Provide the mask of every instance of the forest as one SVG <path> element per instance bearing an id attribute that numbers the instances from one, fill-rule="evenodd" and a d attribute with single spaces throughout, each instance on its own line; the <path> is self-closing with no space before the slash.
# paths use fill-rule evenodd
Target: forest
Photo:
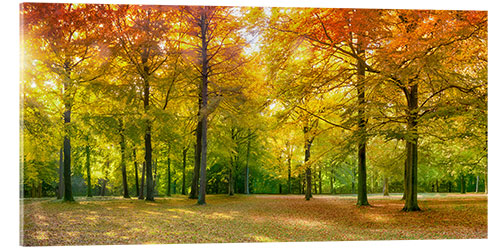
<path id="1" fill-rule="evenodd" d="M 220 195 L 245 199 L 242 195 L 278 195 L 282 197 L 301 197 L 297 202 L 314 204 L 316 197 L 354 197 L 353 210 L 372 205 L 371 195 L 379 194 L 379 198 L 397 196 L 402 206 L 393 211 L 421 211 L 422 193 L 488 193 L 487 149 L 488 16 L 486 11 L 251 7 L 24 3 L 20 5 L 21 31 L 21 160 L 20 196 L 25 199 L 54 197 L 62 207 L 80 199 L 103 197 L 148 201 L 160 204 L 178 199 L 191 204 L 214 206 L 221 200 Z"/>

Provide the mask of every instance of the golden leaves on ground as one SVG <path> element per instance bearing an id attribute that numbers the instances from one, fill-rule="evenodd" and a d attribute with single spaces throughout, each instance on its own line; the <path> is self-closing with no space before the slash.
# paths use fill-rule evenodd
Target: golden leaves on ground
<path id="1" fill-rule="evenodd" d="M 169 199 L 157 198 L 156 203 L 124 199 L 95 200 L 89 199 L 75 203 L 63 203 L 51 200 L 26 200 L 24 204 L 24 225 L 23 244 L 27 246 L 62 245 L 141 244 L 149 244 L 219 242 L 262 242 L 376 240 L 440 239 L 487 238 L 487 197 L 483 195 L 471 195 L 435 196 L 425 195 L 420 199 L 423 212 L 407 213 L 400 212 L 404 202 L 396 198 L 372 197 L 370 201 L 373 206 L 369 207 L 355 208 L 355 196 L 337 196 L 317 195 L 307 203 L 301 195 L 260 195 L 228 197 L 224 195 L 208 195 L 208 205 L 204 206 L 193 205 L 193 200 L 178 196 Z"/>

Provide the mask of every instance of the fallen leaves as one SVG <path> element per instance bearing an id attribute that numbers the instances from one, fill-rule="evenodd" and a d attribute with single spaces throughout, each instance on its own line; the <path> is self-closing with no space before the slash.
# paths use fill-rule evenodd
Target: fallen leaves
<path id="1" fill-rule="evenodd" d="M 355 197 L 347 197 L 316 195 L 311 201 L 305 201 L 301 195 L 257 195 L 228 197 L 224 195 L 209 195 L 206 206 L 195 206 L 192 200 L 179 196 L 168 198 L 157 198 L 155 203 L 136 200 L 114 198 L 108 199 L 79 199 L 77 203 L 63 203 L 52 200 L 28 200 L 24 201 L 23 234 L 23 245 L 30 246 L 63 245 L 139 244 L 249 242 L 337 241 L 368 240 L 447 239 L 487 238 L 487 195 L 476 195 L 425 197 L 421 198 L 422 212 L 401 212 L 404 203 L 396 198 L 375 197 L 370 199 L 371 207 L 359 208 L 355 206 Z"/>

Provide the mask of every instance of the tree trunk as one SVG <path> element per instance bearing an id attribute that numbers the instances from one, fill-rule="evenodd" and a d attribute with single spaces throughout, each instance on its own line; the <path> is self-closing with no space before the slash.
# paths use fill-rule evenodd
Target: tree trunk
<path id="1" fill-rule="evenodd" d="M 197 124 L 196 133 L 195 155 L 195 157 L 193 175 L 189 197 L 190 199 L 194 199 L 198 198 L 199 192 L 200 167 L 201 155 L 201 142 L 202 124 L 200 119 Z M 201 96 L 201 92 L 200 90 L 199 101 L 199 105 L 198 118 L 201 119 L 202 100 Z"/>
<path id="2" fill-rule="evenodd" d="M 311 168 L 308 164 L 306 167 L 306 183 L 305 198 L 306 200 L 310 200 L 312 198 L 311 189 L 312 188 L 311 185 Z M 307 164 L 308 160 L 309 162 L 310 154 L 310 149 L 312 142 L 311 140 L 307 139 L 306 138 L 305 147 L 305 151 L 304 164 Z M 307 135 L 308 132 L 309 131 L 305 131 Z"/>
<path id="3" fill-rule="evenodd" d="M 404 188 L 403 193 L 402 200 L 406 200 L 408 189 L 408 182 L 409 184 L 408 178 L 409 174 L 408 173 L 408 159 L 406 158 L 404 162 L 404 179 L 403 177 L 404 183 Z M 408 148 L 410 147 L 408 142 L 406 142 L 406 146 L 407 156 L 408 158 Z"/>
<path id="4" fill-rule="evenodd" d="M 358 179 L 357 202 L 357 206 L 367 206 L 369 205 L 367 197 L 367 185 L 366 162 L 366 125 L 367 121 L 365 117 L 365 76 L 364 53 L 363 45 L 360 39 L 357 49 L 358 47 L 357 52 L 360 57 L 357 62 L 357 84 L 356 86 L 358 94 L 357 96 L 358 102 L 358 133 L 359 137 L 358 150 Z"/>
<path id="5" fill-rule="evenodd" d="M 65 103 L 64 122 L 65 127 L 64 144 L 64 154 L 63 158 L 64 166 L 64 196 L 63 201 L 75 201 L 72 194 L 71 173 L 71 154 L 70 133 L 71 111 L 71 106 Z"/>
<path id="6" fill-rule="evenodd" d="M 228 195 L 230 196 L 234 195 L 234 183 L 233 178 L 234 180 L 232 171 L 233 167 L 231 163 L 231 168 L 229 169 L 228 176 Z"/>
<path id="7" fill-rule="evenodd" d="M 245 172 L 245 194 L 249 194 L 249 167 L 250 149 L 250 142 L 251 144 L 250 136 L 251 134 L 249 130 L 248 141 L 247 148 L 247 152 Z"/>
<path id="8" fill-rule="evenodd" d="M 135 176 L 136 196 L 139 197 L 139 190 L 140 186 L 139 186 L 138 169 L 136 157 L 136 150 L 134 146 L 133 151 L 134 166 L 135 172 Z"/>
<path id="9" fill-rule="evenodd" d="M 85 148 L 86 158 L 86 163 L 85 163 L 87 175 L 87 197 L 92 197 L 92 189 L 91 180 L 90 161 L 90 147 L 88 143 L 88 135 L 87 138 L 87 143 Z"/>
<path id="10" fill-rule="evenodd" d="M 186 195 L 186 161 L 187 152 L 189 148 L 190 147 L 185 147 L 182 152 L 183 161 L 182 184 L 182 189 L 181 191 L 182 195 Z"/>
<path id="11" fill-rule="evenodd" d="M 436 193 L 439 193 L 439 182 L 436 178 L 435 186 L 436 184 Z"/>
<path id="12" fill-rule="evenodd" d="M 408 177 L 407 192 L 405 201 L 405 205 L 402 211 L 420 211 L 417 201 L 417 197 L 418 193 L 417 188 L 418 187 L 417 182 L 418 154 L 417 150 L 418 146 L 418 131 L 417 127 L 418 105 L 418 85 L 414 84 L 409 90 L 408 100 L 409 108 L 408 121 L 407 128 L 413 138 L 410 139 L 407 144 L 407 153 Z"/>
<path id="13" fill-rule="evenodd" d="M 61 199 L 63 197 L 64 193 L 64 171 L 63 152 L 63 148 L 60 149 L 59 166 L 59 182 L 57 195 L 57 199 Z"/>
<path id="14" fill-rule="evenodd" d="M 465 176 L 463 174 L 460 176 L 461 188 L 461 193 L 464 194 L 466 193 L 466 185 Z"/>
<path id="15" fill-rule="evenodd" d="M 121 159 L 120 163 L 122 175 L 123 191 L 123 197 L 126 198 L 130 198 L 128 190 L 127 176 L 125 159 L 125 139 L 124 132 L 123 123 L 122 119 L 119 119 L 119 125 L 120 145 Z"/>
<path id="16" fill-rule="evenodd" d="M 487 194 L 488 194 L 488 184 L 487 186 L 488 180 L 488 175 L 486 171 L 485 173 L 485 179 L 484 181 L 485 189 L 484 193 Z"/>
<path id="17" fill-rule="evenodd" d="M 169 153 L 167 160 L 167 194 L 165 195 L 170 196 L 171 196 L 171 160 L 170 155 Z M 168 151 L 170 151 L 169 149 Z"/>
<path id="18" fill-rule="evenodd" d="M 149 79 L 147 75 L 150 69 L 146 66 L 144 66 L 144 71 L 146 75 L 143 77 L 144 83 L 144 108 L 146 115 L 146 125 L 144 138 L 145 144 L 145 154 L 146 176 L 146 200 L 150 201 L 154 201 L 154 195 L 152 164 L 152 147 L 151 138 L 152 122 L 148 115 L 149 115 L 149 108 L 150 90 Z M 143 58 L 143 63 L 146 63 L 148 60 Z"/>
<path id="19" fill-rule="evenodd" d="M 386 177 L 384 179 L 383 191 L 383 195 L 385 196 L 389 196 L 389 179 L 390 178 Z"/>
<path id="20" fill-rule="evenodd" d="M 153 162 L 154 177 L 153 178 L 153 194 L 155 197 L 158 193 L 157 186 L 156 188 L 157 180 L 157 160 L 156 158 Z"/>
<path id="21" fill-rule="evenodd" d="M 288 155 L 288 160 L 287 158 L 288 166 L 288 179 L 287 183 L 288 187 L 288 194 L 291 194 L 291 155 Z"/>
<path id="22" fill-rule="evenodd" d="M 144 199 L 144 185 L 145 175 L 145 171 L 146 165 L 144 161 L 142 165 L 143 166 L 142 169 L 141 182 L 139 195 L 138 199 Z"/>
<path id="23" fill-rule="evenodd" d="M 299 188 L 298 192 L 299 194 L 303 194 L 302 178 L 302 176 L 300 173 L 298 176 L 298 186 Z"/>
<path id="24" fill-rule="evenodd" d="M 207 157 L 207 122 L 208 110 L 207 108 L 208 100 L 208 40 L 207 36 L 208 30 L 207 11 L 207 7 L 202 7 L 203 11 L 201 12 L 200 21 L 201 34 L 200 35 L 202 44 L 201 49 L 202 74 L 201 91 L 202 100 L 201 121 L 201 146 L 200 169 L 200 187 L 198 200 L 198 204 L 202 205 L 206 203 L 205 199 L 206 191 L 206 179 Z"/>
<path id="25" fill-rule="evenodd" d="M 479 189 L 479 175 L 477 175 L 476 178 L 476 183 L 475 192 L 478 193 Z"/>

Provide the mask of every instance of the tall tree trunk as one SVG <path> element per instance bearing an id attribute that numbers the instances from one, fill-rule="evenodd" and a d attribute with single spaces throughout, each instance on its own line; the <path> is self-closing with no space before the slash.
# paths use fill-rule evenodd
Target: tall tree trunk
<path id="1" fill-rule="evenodd" d="M 145 175 L 145 171 L 146 165 L 144 161 L 142 165 L 142 170 L 141 181 L 140 190 L 138 199 L 144 199 L 144 185 Z"/>
<path id="2" fill-rule="evenodd" d="M 306 200 L 310 200 L 312 198 L 311 187 L 311 179 L 312 177 L 311 168 L 308 164 L 306 167 L 306 183 L 305 198 Z M 310 154 L 310 149 L 312 142 L 311 140 L 307 139 L 306 138 L 305 147 L 305 151 L 304 164 L 307 164 L 308 160 L 309 162 Z M 306 133 L 308 132 L 307 130 Z"/>
<path id="3" fill-rule="evenodd" d="M 195 157 L 193 175 L 189 197 L 191 199 L 197 199 L 199 194 L 199 188 L 200 172 L 201 150 L 201 130 L 202 126 L 201 121 L 201 120 L 197 122 L 196 134 L 195 155 Z M 198 116 L 200 119 L 201 115 L 201 95 L 200 93 L 199 100 L 199 107 Z"/>
<path id="4" fill-rule="evenodd" d="M 439 193 L 439 182 L 436 178 L 435 186 L 436 184 L 436 193 Z"/>
<path id="5" fill-rule="evenodd" d="M 249 129 L 248 141 L 247 148 L 246 162 L 245 173 L 245 194 L 249 194 L 249 167 L 250 149 L 251 143 L 250 136 L 251 134 Z"/>
<path id="6" fill-rule="evenodd" d="M 357 201 L 357 206 L 367 206 L 369 205 L 367 197 L 367 185 L 366 162 L 366 125 L 367 121 L 365 117 L 365 75 L 364 52 L 363 45 L 361 41 L 359 41 L 357 53 L 360 57 L 357 63 L 357 82 L 356 86 L 357 90 L 358 108 L 358 134 L 359 138 L 358 149 L 358 178 Z"/>
<path id="7" fill-rule="evenodd" d="M 186 195 L 186 158 L 189 147 L 185 147 L 182 152 L 183 161 L 182 184 L 182 189 L 181 191 L 182 195 Z"/>
<path id="8" fill-rule="evenodd" d="M 157 186 L 156 188 L 157 180 L 157 160 L 156 158 L 153 162 L 154 177 L 153 178 L 153 194 L 155 197 L 158 193 Z"/>
<path id="9" fill-rule="evenodd" d="M 170 154 L 168 154 L 167 163 L 167 196 L 171 196 L 171 161 Z M 170 151 L 170 150 L 171 149 L 167 150 Z"/>
<path id="10" fill-rule="evenodd" d="M 202 69 L 201 74 L 202 78 L 201 87 L 202 107 L 201 112 L 201 146 L 200 169 L 200 187 L 199 191 L 198 204 L 202 205 L 206 203 L 205 199 L 206 193 L 206 179 L 207 157 L 207 121 L 208 111 L 207 107 L 208 101 L 208 57 L 208 40 L 207 36 L 208 30 L 207 7 L 202 7 L 203 11 L 201 12 L 200 21 L 200 26 L 201 30 L 200 35 L 202 44 L 201 49 L 201 55 Z"/>
<path id="11" fill-rule="evenodd" d="M 87 143 L 85 148 L 86 158 L 86 163 L 85 163 L 87 175 L 87 197 L 92 197 L 92 187 L 91 180 L 90 161 L 90 148 L 88 140 L 89 140 L 88 136 L 85 138 L 87 139 Z"/>
<path id="12" fill-rule="evenodd" d="M 411 133 L 412 137 L 407 144 L 407 166 L 408 164 L 407 190 L 405 204 L 403 211 L 420 211 L 417 201 L 417 197 L 418 193 L 417 188 L 418 187 L 417 183 L 418 151 L 417 153 L 418 141 L 417 117 L 418 115 L 418 85 L 414 84 L 413 86 L 409 87 L 408 102 L 409 109 L 407 129 Z"/>
<path id="13" fill-rule="evenodd" d="M 291 156 L 289 153 L 287 161 L 288 165 L 288 179 L 287 183 L 288 187 L 288 194 L 291 194 Z"/>
<path id="14" fill-rule="evenodd" d="M 384 178 L 383 192 L 383 196 L 389 196 L 389 178 L 387 177 Z"/>
<path id="15" fill-rule="evenodd" d="M 466 193 L 466 182 L 464 174 L 463 173 L 460 177 L 461 187 L 461 193 L 464 194 Z"/>
<path id="16" fill-rule="evenodd" d="M 57 195 L 57 199 L 61 199 L 63 197 L 64 193 L 64 171 L 63 152 L 63 148 L 61 148 L 59 154 L 59 182 Z"/>
<path id="17" fill-rule="evenodd" d="M 478 193 L 479 189 L 479 175 L 476 175 L 476 180 L 475 193 Z"/>
<path id="18" fill-rule="evenodd" d="M 298 176 L 298 186 L 299 188 L 298 192 L 299 194 L 303 194 L 302 178 L 302 176 L 300 173 Z"/>
<path id="19" fill-rule="evenodd" d="M 406 153 L 407 155 L 404 162 L 404 175 L 403 182 L 404 180 L 403 186 L 404 188 L 403 193 L 402 200 L 406 200 L 408 189 L 408 182 L 409 184 L 408 177 L 409 177 L 408 170 L 408 158 L 407 160 L 408 154 L 408 149 L 410 148 L 409 143 L 410 142 L 406 142 Z"/>
<path id="20" fill-rule="evenodd" d="M 101 192 L 100 196 L 101 194 L 101 196 L 105 196 L 106 187 L 107 181 L 107 179 L 102 179 Z"/>
<path id="21" fill-rule="evenodd" d="M 136 157 L 136 150 L 134 146 L 133 151 L 134 167 L 135 172 L 135 176 L 136 196 L 139 197 L 139 192 L 140 186 L 139 186 L 138 169 Z"/>
<path id="22" fill-rule="evenodd" d="M 119 125 L 120 145 L 121 159 L 120 163 L 122 175 L 123 191 L 123 197 L 126 198 L 130 198 L 128 188 L 127 177 L 126 166 L 125 159 L 126 161 L 125 154 L 125 138 L 124 133 L 123 122 L 121 118 L 117 121 L 119 121 Z"/>
<path id="23" fill-rule="evenodd" d="M 231 161 L 231 166 L 228 172 L 228 195 L 230 196 L 234 195 L 234 185 L 233 168 L 233 161 Z"/>
<path id="24" fill-rule="evenodd" d="M 149 111 L 150 105 L 149 101 L 150 97 L 150 88 L 148 72 L 149 72 L 149 67 L 144 65 L 144 69 L 145 75 L 143 76 L 144 84 L 144 108 L 146 115 L 146 125 L 144 138 L 145 144 L 145 154 L 146 176 L 146 200 L 150 201 L 154 201 L 153 173 L 152 170 L 152 147 L 151 138 L 152 122 L 149 116 Z M 145 60 L 143 57 L 143 63 L 147 63 L 147 57 Z"/>
<path id="25" fill-rule="evenodd" d="M 71 153 L 70 134 L 71 112 L 71 106 L 67 103 L 65 104 L 64 121 L 65 128 L 64 143 L 64 154 L 63 158 L 64 166 L 64 196 L 63 201 L 75 201 L 72 194 L 71 173 Z"/>

